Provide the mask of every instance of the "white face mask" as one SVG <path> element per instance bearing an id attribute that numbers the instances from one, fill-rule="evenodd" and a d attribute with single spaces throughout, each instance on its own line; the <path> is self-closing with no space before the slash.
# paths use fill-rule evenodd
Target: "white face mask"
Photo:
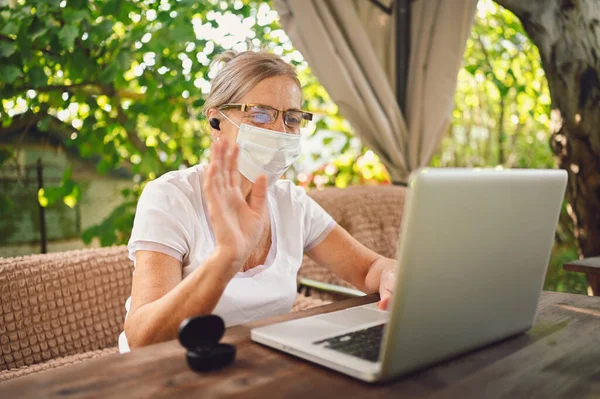
<path id="1" fill-rule="evenodd" d="M 262 174 L 266 175 L 268 186 L 272 186 L 287 170 L 300 155 L 300 135 L 289 134 L 262 128 L 246 124 L 238 125 L 222 113 L 222 115 L 239 128 L 237 139 L 240 150 L 238 161 L 238 170 L 250 181 L 255 182 L 257 177 Z"/>

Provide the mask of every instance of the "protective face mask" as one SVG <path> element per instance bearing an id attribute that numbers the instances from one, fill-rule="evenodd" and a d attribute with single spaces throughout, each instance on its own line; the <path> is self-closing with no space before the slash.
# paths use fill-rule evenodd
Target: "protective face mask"
<path id="1" fill-rule="evenodd" d="M 239 128 L 237 140 L 240 150 L 238 161 L 238 170 L 250 181 L 255 182 L 256 178 L 262 174 L 266 175 L 268 186 L 272 186 L 287 170 L 300 155 L 300 135 L 287 134 L 246 124 L 238 125 L 222 113 L 222 115 Z"/>

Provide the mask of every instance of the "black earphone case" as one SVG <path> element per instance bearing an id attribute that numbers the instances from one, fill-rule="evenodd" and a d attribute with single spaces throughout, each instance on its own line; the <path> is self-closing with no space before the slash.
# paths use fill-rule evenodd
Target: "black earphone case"
<path id="1" fill-rule="evenodd" d="M 219 343 L 225 331 L 225 325 L 222 319 L 216 315 L 205 315 L 185 319 L 180 323 L 178 334 L 178 338 L 181 344 L 187 349 L 186 358 L 188 364 L 193 370 L 201 372 L 215 370 L 226 366 L 234 361 L 236 353 L 236 348 L 232 345 Z"/>

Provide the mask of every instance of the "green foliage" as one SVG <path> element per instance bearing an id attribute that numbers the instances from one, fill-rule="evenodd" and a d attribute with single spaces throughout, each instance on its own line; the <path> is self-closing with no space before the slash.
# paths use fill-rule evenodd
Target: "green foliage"
<path id="1" fill-rule="evenodd" d="M 75 206 L 81 197 L 81 190 L 79 185 L 75 181 L 71 179 L 72 170 L 69 166 L 65 171 L 59 186 L 54 186 L 38 189 L 38 200 L 41 206 L 44 207 L 55 204 L 58 200 L 62 199 L 65 204 L 71 208 Z"/>
<path id="2" fill-rule="evenodd" d="M 372 150 L 362 147 L 360 152 L 353 150 L 348 150 L 344 152 L 338 157 L 309 173 L 300 173 L 297 178 L 299 185 L 309 189 L 314 188 L 321 189 L 327 186 L 334 186 L 340 188 L 344 188 L 351 185 L 367 185 L 390 184 L 390 179 L 388 174 L 378 157 Z M 328 137 L 323 140 L 325 146 Z"/>
<path id="3" fill-rule="evenodd" d="M 8 194 L 4 192 L 0 192 L 0 216 L 4 216 L 13 210 L 15 203 L 13 199 Z M 10 160 L 14 157 L 14 153 L 12 149 L 5 147 L 0 147 L 0 169 L 4 165 Z"/>
<path id="4" fill-rule="evenodd" d="M 298 173 L 295 177 L 298 184 L 306 188 L 314 188 L 321 189 L 328 186 L 343 188 L 349 185 L 364 184 L 370 185 L 390 183 L 389 175 L 375 154 L 359 142 L 350 124 L 339 113 L 337 105 L 332 101 L 327 92 L 308 68 L 300 68 L 299 77 L 303 85 L 303 93 L 305 100 L 305 107 L 315 113 L 315 123 L 311 124 L 305 134 L 309 135 L 314 142 L 313 151 L 304 149 L 304 156 L 318 166 L 307 172 Z"/>
<path id="5" fill-rule="evenodd" d="M 0 147 L 0 167 L 14 156 L 14 152 L 10 149 L 6 147 Z"/>
<path id="6" fill-rule="evenodd" d="M 24 0 L 0 4 L 0 116 L 2 121 L 1 136 L 17 126 L 34 126 L 78 152 L 82 157 L 97 160 L 97 171 L 102 174 L 121 168 L 128 169 L 134 178 L 132 193 L 139 193 L 144 183 L 168 171 L 195 164 L 204 158 L 210 139 L 200 113 L 211 75 L 209 60 L 216 54 L 232 47 L 238 50 L 248 49 L 248 39 L 252 48 L 267 47 L 286 56 L 296 65 L 303 61 L 277 23 L 268 3 L 264 0 L 222 1 L 179 1 L 111 0 L 75 1 Z M 123 206 L 116 209 L 106 221 L 86 232 L 85 238 L 99 237 L 105 245 L 124 241 L 132 226 L 124 222 L 132 218 L 134 207 Z M 67 172 L 58 187 L 47 187 L 37 195 L 40 203 L 48 207 L 61 200 L 72 207 L 80 197 L 80 188 Z M 245 33 L 236 37 L 218 33 L 234 24 Z"/>
<path id="7" fill-rule="evenodd" d="M 555 244 L 552 251 L 552 256 L 546 277 L 544 288 L 546 290 L 583 294 L 587 294 L 587 282 L 585 276 L 581 273 L 568 272 L 563 269 L 563 264 L 573 260 L 578 259 L 578 251 L 576 247 L 571 244 L 563 245 L 559 244 Z"/>
<path id="8" fill-rule="evenodd" d="M 82 239 L 86 244 L 90 244 L 93 238 L 98 238 L 101 246 L 109 246 L 115 244 L 123 244 L 127 243 L 133 225 L 135 210 L 137 202 L 137 198 L 134 200 L 128 200 L 116 207 L 106 219 L 99 224 L 92 227 L 83 232 Z"/>
<path id="9" fill-rule="evenodd" d="M 500 7 L 490 0 L 481 0 L 479 4 L 471 34 L 467 42 L 464 58 L 464 66 L 459 72 L 452 123 L 442 142 L 441 148 L 431 162 L 432 166 L 450 167 L 455 166 L 497 166 L 528 168 L 554 168 L 555 162 L 549 145 L 550 133 L 550 96 L 548 86 L 537 49 L 528 38 L 519 20 L 510 12 Z"/>

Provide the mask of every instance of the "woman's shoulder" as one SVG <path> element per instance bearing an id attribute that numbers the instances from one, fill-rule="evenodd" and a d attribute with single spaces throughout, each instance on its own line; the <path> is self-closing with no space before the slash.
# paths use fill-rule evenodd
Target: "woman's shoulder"
<path id="1" fill-rule="evenodd" d="M 171 193 L 179 193 L 188 196 L 195 196 L 201 189 L 204 170 L 203 165 L 197 165 L 187 168 L 168 172 L 153 180 L 148 183 L 144 190 L 156 190 L 160 191 L 164 190 Z"/>
<path id="2" fill-rule="evenodd" d="M 204 174 L 204 169 L 203 165 L 196 165 L 188 168 L 170 171 L 149 182 L 146 186 L 152 185 L 155 188 L 163 187 L 161 188 L 174 187 L 183 191 L 194 190 L 198 189 L 198 183 L 202 183 L 202 177 Z"/>

